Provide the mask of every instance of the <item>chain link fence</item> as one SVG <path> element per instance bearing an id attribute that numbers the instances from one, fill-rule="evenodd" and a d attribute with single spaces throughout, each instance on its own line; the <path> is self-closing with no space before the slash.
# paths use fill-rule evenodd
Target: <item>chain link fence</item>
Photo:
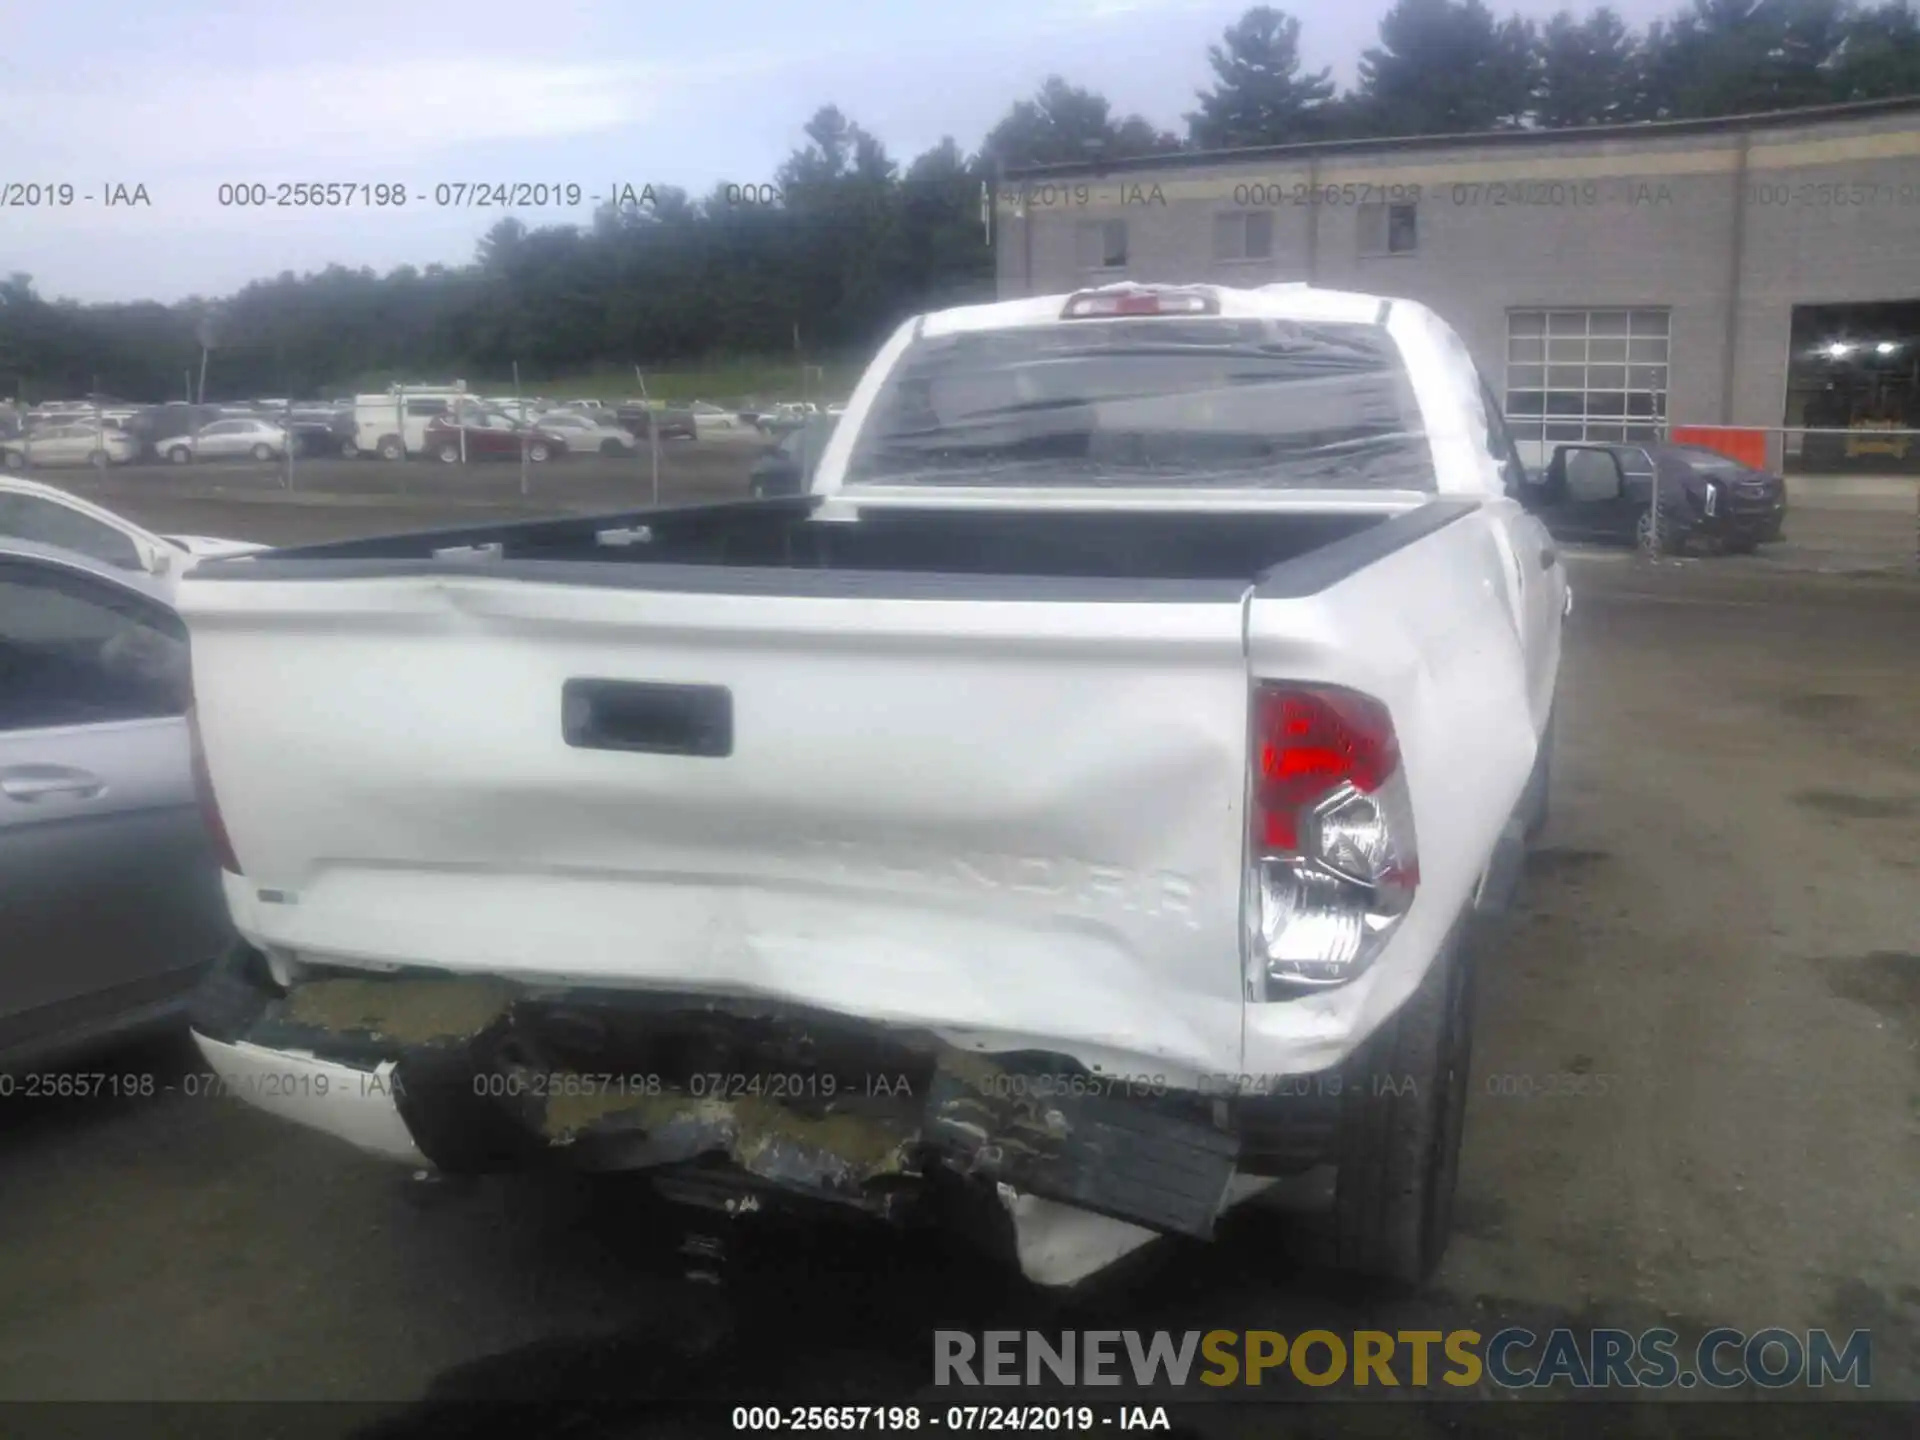
<path id="1" fill-rule="evenodd" d="M 0 449 L 7 471 L 58 483 L 61 472 L 93 470 L 111 487 L 118 472 L 164 471 L 170 487 L 222 493 L 275 490 L 311 499 L 398 497 L 457 508 L 463 503 L 613 508 L 750 494 L 757 467 L 776 464 L 780 439 L 821 409 L 819 402 L 789 402 L 778 419 L 755 408 L 666 407 L 645 398 L 646 378 L 636 369 L 637 398 L 618 406 L 527 395 L 515 378 L 511 394 L 478 395 L 460 384 L 403 386 L 326 405 L 281 399 L 244 406 L 131 406 L 98 393 L 84 401 L 0 406 Z M 1765 536 L 1756 553 L 1761 562 L 1815 570 L 1920 572 L 1920 431 L 1883 424 L 1846 428 L 1668 425 L 1665 440 L 1785 478 L 1786 513 L 1778 538 Z M 1650 554 L 1703 554 L 1733 547 L 1713 543 L 1727 516 L 1701 507 L 1747 505 L 1746 483 L 1705 486 L 1671 479 L 1640 445 L 1593 439 L 1544 446 L 1548 454 L 1599 448 L 1626 455 L 1617 489 L 1590 489 L 1554 518 L 1572 539 L 1635 545 Z"/>

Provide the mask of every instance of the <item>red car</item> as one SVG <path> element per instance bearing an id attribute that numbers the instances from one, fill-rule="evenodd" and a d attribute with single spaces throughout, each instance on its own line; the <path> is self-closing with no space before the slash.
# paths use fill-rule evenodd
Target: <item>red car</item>
<path id="1" fill-rule="evenodd" d="M 449 464 L 466 460 L 519 459 L 523 448 L 529 461 L 541 464 L 568 453 L 567 441 L 557 431 L 519 424 L 501 411 L 465 409 L 434 417 L 425 428 L 426 452 Z"/>

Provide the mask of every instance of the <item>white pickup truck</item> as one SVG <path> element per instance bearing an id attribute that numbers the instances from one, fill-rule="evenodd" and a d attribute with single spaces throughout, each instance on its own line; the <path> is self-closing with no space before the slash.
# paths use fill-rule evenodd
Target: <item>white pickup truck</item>
<path id="1" fill-rule="evenodd" d="M 670 1199 L 735 1212 L 780 1204 L 840 1206 L 903 1222 L 993 1219 L 995 1237 L 1038 1283 L 1071 1283 L 1160 1234 L 1211 1237 L 1222 1214 L 1293 1175 L 1332 1179 L 1322 1228 L 1340 1268 L 1417 1285 L 1445 1247 L 1467 1087 L 1474 918 L 1510 890 L 1525 839 L 1544 819 L 1567 577 L 1550 538 L 1513 497 L 1525 473 L 1460 339 L 1422 305 L 1306 287 L 1125 286 L 925 314 L 899 329 L 865 372 L 806 495 L 330 543 L 201 566 L 180 591 L 192 646 L 200 772 L 243 947 L 202 994 L 194 1025 L 205 1057 L 250 1101 L 414 1166 L 464 1172 L 557 1165 L 646 1172 Z"/>

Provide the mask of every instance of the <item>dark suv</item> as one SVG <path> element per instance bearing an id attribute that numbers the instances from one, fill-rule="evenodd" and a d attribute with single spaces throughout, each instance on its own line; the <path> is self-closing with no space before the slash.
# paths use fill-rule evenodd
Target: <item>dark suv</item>
<path id="1" fill-rule="evenodd" d="M 1527 500 L 1553 534 L 1569 539 L 1627 540 L 1649 548 L 1655 536 L 1652 502 L 1656 487 L 1659 495 L 1659 549 L 1679 554 L 1693 538 L 1710 539 L 1729 552 L 1746 553 L 1781 537 L 1786 511 L 1785 480 L 1703 447 L 1665 443 L 1633 444 L 1598 443 L 1557 446 Z"/>

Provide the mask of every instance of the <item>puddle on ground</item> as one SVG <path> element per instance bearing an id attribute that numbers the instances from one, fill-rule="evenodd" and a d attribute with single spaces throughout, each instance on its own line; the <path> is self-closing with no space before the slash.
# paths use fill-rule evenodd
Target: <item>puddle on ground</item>
<path id="1" fill-rule="evenodd" d="M 1531 850 L 1526 859 L 1526 873 L 1529 878 L 1579 874 L 1611 858 L 1609 852 L 1566 846 L 1548 846 Z"/>
<path id="2" fill-rule="evenodd" d="M 1912 798 L 1867 796 L 1849 792 L 1818 790 L 1806 790 L 1794 793 L 1793 799 L 1803 807 L 1825 814 L 1848 819 L 1892 819 L 1903 818 L 1916 812 L 1916 802 Z"/>

